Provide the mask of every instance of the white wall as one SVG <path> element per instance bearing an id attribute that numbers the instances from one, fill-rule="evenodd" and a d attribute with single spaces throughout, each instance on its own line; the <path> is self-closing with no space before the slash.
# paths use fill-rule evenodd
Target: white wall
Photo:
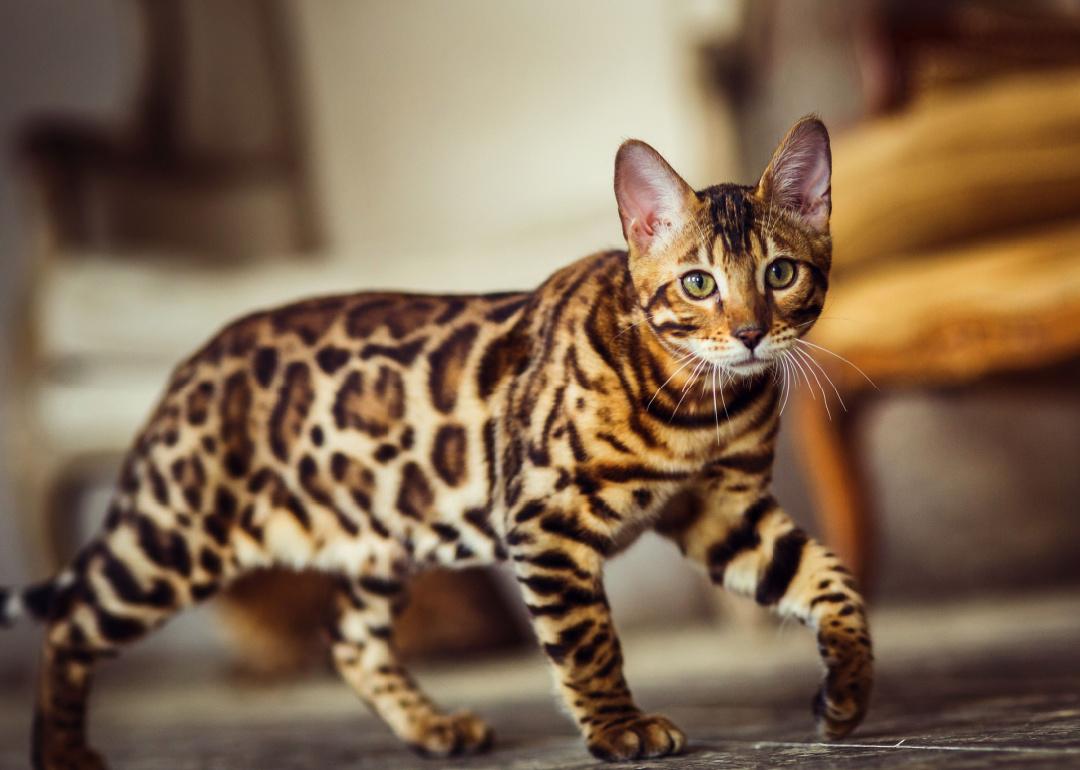
<path id="1" fill-rule="evenodd" d="M 470 0 L 397 3 L 338 1 L 294 5 L 307 58 L 317 187 L 322 196 L 332 252 L 358 265 L 357 283 L 408 285 L 414 288 L 529 286 L 558 266 L 594 250 L 620 243 L 620 232 L 611 190 L 612 162 L 620 141 L 634 135 L 655 144 L 694 184 L 705 186 L 731 170 L 706 166 L 717 157 L 714 146 L 730 147 L 730 136 L 709 135 L 710 122 L 694 81 L 695 43 L 699 36 L 732 26 L 736 4 L 658 0 L 573 2 Z"/>

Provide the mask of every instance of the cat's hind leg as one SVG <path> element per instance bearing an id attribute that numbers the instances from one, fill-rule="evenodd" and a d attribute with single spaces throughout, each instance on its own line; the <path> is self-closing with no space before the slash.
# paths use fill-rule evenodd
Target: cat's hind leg
<path id="1" fill-rule="evenodd" d="M 486 750 L 492 744 L 493 732 L 489 726 L 473 714 L 464 711 L 447 714 L 440 711 L 419 687 L 398 660 L 393 649 L 392 619 L 405 601 L 404 585 L 398 579 L 368 576 L 353 580 L 342 580 L 336 597 L 337 616 L 331 627 L 333 660 L 340 674 L 351 687 L 390 727 L 397 736 L 420 754 L 431 756 L 449 756 Z"/>
<path id="2" fill-rule="evenodd" d="M 106 765 L 87 744 L 85 727 L 87 703 L 94 668 L 101 659 L 116 656 L 121 648 L 159 627 L 180 610 L 216 592 L 231 567 L 231 561 L 211 536 L 181 529 L 174 518 L 133 511 L 112 514 L 106 533 L 83 550 L 76 563 L 58 578 L 46 615 L 46 631 L 31 745 L 34 770 L 98 770 Z"/>
<path id="3" fill-rule="evenodd" d="M 34 716 L 31 755 L 34 770 L 99 770 L 106 767 L 102 758 L 87 745 L 85 733 L 86 706 L 94 664 L 102 652 L 76 646 L 46 643 L 42 658 L 37 707 Z"/>

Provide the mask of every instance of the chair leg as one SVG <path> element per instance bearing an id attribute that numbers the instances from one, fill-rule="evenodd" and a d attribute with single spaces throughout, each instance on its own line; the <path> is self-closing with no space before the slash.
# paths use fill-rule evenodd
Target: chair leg
<path id="1" fill-rule="evenodd" d="M 854 573 L 866 594 L 872 593 L 875 540 L 873 514 L 860 468 L 855 440 L 855 428 L 859 413 L 857 399 L 851 397 L 848 404 L 850 412 L 833 414 L 830 420 L 818 403 L 798 403 L 795 412 L 797 448 L 812 494 L 824 542 L 838 554 Z"/>

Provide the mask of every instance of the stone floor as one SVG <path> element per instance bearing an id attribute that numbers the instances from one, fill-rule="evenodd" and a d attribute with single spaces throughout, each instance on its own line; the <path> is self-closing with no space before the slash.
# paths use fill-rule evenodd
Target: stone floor
<path id="1" fill-rule="evenodd" d="M 817 674 L 811 637 L 799 626 L 744 629 L 694 627 L 625 638 L 629 677 L 644 707 L 666 713 L 691 735 L 690 751 L 680 758 L 626 763 L 632 768 L 892 768 L 897 767 L 992 768 L 1080 767 L 1080 596 L 1073 594 L 964 603 L 919 610 L 885 610 L 874 615 L 879 675 L 872 712 L 861 730 L 843 743 L 821 744 L 813 736 L 808 705 Z M 455 708 L 468 705 L 491 720 L 498 734 L 497 746 L 487 756 L 451 761 L 422 760 L 405 751 L 336 681 L 320 675 L 294 685 L 242 686 L 210 671 L 190 669 L 188 663 L 148 667 L 145 658 L 111 665 L 100 681 L 92 715 L 94 742 L 108 753 L 115 770 L 290 770 L 304 768 L 469 768 L 473 770 L 564 770 L 604 766 L 593 762 L 552 700 L 545 667 L 537 654 L 420 669 L 419 677 L 440 702 Z M 10 687 L 0 695 L 0 768 L 26 768 L 29 697 L 24 687 Z"/>

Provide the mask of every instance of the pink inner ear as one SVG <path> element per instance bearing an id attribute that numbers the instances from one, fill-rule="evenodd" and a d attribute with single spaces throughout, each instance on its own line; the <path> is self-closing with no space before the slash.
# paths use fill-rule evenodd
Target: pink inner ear
<path id="1" fill-rule="evenodd" d="M 799 213 L 811 226 L 820 231 L 827 229 L 831 205 L 831 166 L 827 136 L 822 125 L 818 131 L 812 124 L 805 124 L 797 127 L 776 156 L 770 170 L 771 176 L 769 188 L 774 201 Z"/>
<path id="2" fill-rule="evenodd" d="M 828 192 L 830 183 L 830 170 L 824 156 L 820 154 L 815 155 L 813 165 L 807 174 L 802 186 L 801 193 L 803 205 L 809 204 L 813 205 L 815 200 L 819 201 Z"/>
<path id="3" fill-rule="evenodd" d="M 652 237 L 655 233 L 655 228 L 654 226 L 655 218 L 652 214 L 644 218 L 635 220 L 634 226 L 644 234 Z"/>
<path id="4" fill-rule="evenodd" d="M 623 195 L 619 196 L 620 209 L 623 213 L 626 225 L 632 225 L 643 230 L 647 234 L 651 236 L 654 234 L 654 225 L 657 215 L 657 202 L 655 198 L 651 198 L 632 182 L 625 191 Z M 640 184 L 640 179 L 635 179 L 634 182 Z"/>
<path id="5" fill-rule="evenodd" d="M 815 229 L 821 230 L 827 227 L 830 213 L 831 189 L 831 173 L 827 159 L 824 155 L 819 154 L 805 180 L 800 193 L 800 212 Z"/>
<path id="6" fill-rule="evenodd" d="M 616 179 L 615 190 L 625 238 L 646 251 L 661 232 L 672 225 L 678 218 L 686 185 L 656 152 L 643 143 L 631 142 L 621 148 L 616 160 Z"/>

